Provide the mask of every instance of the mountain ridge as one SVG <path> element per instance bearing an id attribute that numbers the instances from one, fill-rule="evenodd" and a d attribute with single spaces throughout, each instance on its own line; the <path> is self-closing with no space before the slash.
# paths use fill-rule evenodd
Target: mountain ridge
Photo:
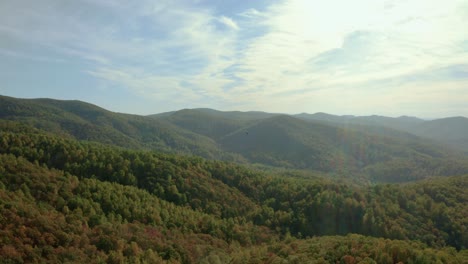
<path id="1" fill-rule="evenodd" d="M 308 114 L 301 114 L 297 117 L 307 120 L 315 120 L 328 121 L 333 124 L 342 126 L 353 125 L 363 125 L 380 126 L 394 129 L 410 133 L 422 137 L 434 140 L 458 149 L 468 153 L 468 117 L 458 116 L 427 120 L 415 117 L 401 116 L 396 118 L 372 115 L 373 116 L 357 116 L 349 117 L 326 114 L 326 119 L 322 115 Z"/>
<path id="2" fill-rule="evenodd" d="M 299 116 L 261 112 L 219 111 L 211 109 L 185 109 L 160 115 L 142 116 L 112 112 L 91 104 L 75 100 L 67 101 L 48 99 L 19 99 L 7 97 L 0 97 L 0 118 L 26 124 L 43 130 L 73 138 L 111 144 L 127 148 L 153 150 L 188 155 L 196 155 L 211 159 L 218 159 L 246 163 L 256 163 L 268 166 L 310 170 L 350 177 L 362 177 L 380 181 L 406 181 L 432 176 L 468 173 L 464 160 L 468 159 L 467 155 L 443 145 L 388 125 L 388 127 L 375 125 L 387 120 L 401 124 L 408 124 L 408 118 L 394 118 L 370 116 L 370 121 L 365 118 L 353 117 L 338 117 L 323 113 L 315 115 L 319 117 L 357 120 L 361 123 L 333 122 L 312 119 L 313 115 L 304 114 Z M 461 131 L 456 135 L 463 135 L 464 129 L 462 124 Z M 449 160 L 452 168 L 445 166 Z M 393 174 L 398 174 L 398 178 L 394 178 Z M 465 119 L 456 118 L 448 121 Z"/>

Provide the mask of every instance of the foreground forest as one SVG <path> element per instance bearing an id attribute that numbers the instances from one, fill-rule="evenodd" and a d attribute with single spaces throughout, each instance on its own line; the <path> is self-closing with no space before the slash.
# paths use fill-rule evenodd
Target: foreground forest
<path id="1" fill-rule="evenodd" d="M 0 97 L 2 111 L 0 123 L 0 263 L 331 263 L 468 263 L 468 164 L 466 155 L 440 143 L 386 128 L 374 127 L 355 127 L 350 130 L 320 123 L 306 123 L 287 116 L 257 112 L 245 113 L 236 112 L 226 113 L 209 110 L 185 111 L 149 117 L 134 116 L 112 113 L 81 102 L 67 102 L 45 99 L 29 101 Z M 306 146 L 301 153 L 307 157 L 296 163 L 294 154 L 302 145 Z M 273 131 L 270 138 L 262 138 L 262 133 Z M 270 144 L 283 139 L 286 143 Z"/>
<path id="2" fill-rule="evenodd" d="M 0 232 L 2 261 L 6 263 L 35 262 L 39 261 L 56 262 L 158 263 L 168 261 L 174 263 L 279 263 L 284 260 L 294 263 L 336 263 L 397 263 L 463 263 L 467 261 L 468 227 L 468 176 L 436 178 L 402 185 L 382 184 L 360 187 L 351 184 L 339 183 L 320 177 L 285 175 L 262 172 L 244 166 L 218 161 L 211 161 L 192 156 L 180 156 L 155 152 L 131 150 L 62 138 L 15 122 L 4 122 L 0 136 L 1 209 Z"/>

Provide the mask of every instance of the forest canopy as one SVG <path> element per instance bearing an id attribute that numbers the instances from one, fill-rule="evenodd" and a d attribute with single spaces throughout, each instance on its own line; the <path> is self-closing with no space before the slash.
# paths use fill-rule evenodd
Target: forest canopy
<path id="1" fill-rule="evenodd" d="M 430 141 L 387 129 L 355 127 L 351 130 L 342 130 L 338 126 L 310 124 L 290 117 L 265 114 L 220 113 L 207 110 L 197 112 L 187 111 L 173 115 L 138 117 L 112 113 L 82 103 L 40 100 L 33 103 L 0 98 L 6 102 L 0 126 L 0 257 L 3 263 L 67 262 L 74 263 L 396 263 L 466 263 L 468 256 L 468 163 L 464 154 Z M 201 127 L 189 120 L 201 115 L 219 118 Z M 255 134 L 276 129 L 265 142 L 258 141 Z M 291 153 L 302 148 L 307 158 L 296 159 Z"/>
<path id="2" fill-rule="evenodd" d="M 220 161 L 211 161 L 200 158 L 125 149 L 62 138 L 33 129 L 15 125 L 0 132 L 1 211 L 2 255 L 13 263 L 25 261 L 80 261 L 85 260 L 115 262 L 124 261 L 172 261 L 187 263 L 216 260 L 242 263 L 248 261 L 273 262 L 282 259 L 321 259 L 324 263 L 338 261 L 375 261 L 379 263 L 392 263 L 397 260 L 427 263 L 437 260 L 460 263 L 465 259 L 468 242 L 467 232 L 468 176 L 437 178 L 401 185 L 383 184 L 359 186 L 317 177 L 300 177 L 264 172 L 244 166 Z"/>

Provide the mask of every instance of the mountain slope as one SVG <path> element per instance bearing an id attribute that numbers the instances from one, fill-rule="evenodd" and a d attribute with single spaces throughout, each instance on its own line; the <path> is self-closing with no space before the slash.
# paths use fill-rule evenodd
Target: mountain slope
<path id="1" fill-rule="evenodd" d="M 0 180 L 0 230 L 1 239 L 0 258 L 2 263 L 240 263 L 269 262 L 273 263 L 308 262 L 315 260 L 319 263 L 354 263 L 361 260 L 371 263 L 430 263 L 434 262 L 466 263 L 466 250 L 458 252 L 451 248 L 432 248 L 420 242 L 405 240 L 392 240 L 352 234 L 345 236 L 315 236 L 310 239 L 298 239 L 288 236 L 283 238 L 267 228 L 246 223 L 240 223 L 234 219 L 220 219 L 214 216 L 169 203 L 143 190 L 128 186 L 91 179 L 83 179 L 58 171 L 49 169 L 9 155 L 0 155 L 0 168 L 4 168 Z"/>
<path id="2" fill-rule="evenodd" d="M 164 113 L 156 115 L 152 115 L 151 117 L 157 120 L 163 120 L 182 128 L 211 138 L 215 140 L 219 140 L 224 136 L 260 120 L 275 116 L 278 114 L 273 114 L 261 112 L 240 112 L 238 111 L 224 112 L 211 109 L 186 109 L 168 113 Z"/>
<path id="3" fill-rule="evenodd" d="M 441 143 L 446 144 L 468 153 L 468 118 L 464 117 L 454 117 L 431 120 L 425 120 L 413 117 L 404 116 L 396 118 L 377 116 L 338 116 L 321 113 L 311 114 L 303 114 L 294 115 L 301 119 L 311 121 L 322 121 L 334 125 L 359 127 L 363 128 L 376 127 L 384 127 L 406 132 L 411 133 L 417 136 L 435 140 Z"/>
<path id="4" fill-rule="evenodd" d="M 351 233 L 401 240 L 418 240 L 435 248 L 451 246 L 461 249 L 468 247 L 467 196 L 468 176 L 431 179 L 404 185 L 353 186 L 324 179 L 303 179 L 262 173 L 234 164 L 197 158 L 136 151 L 65 139 L 40 133 L 20 132 L 0 132 L 0 210 L 5 217 L 0 218 L 0 232 L 12 243 L 26 243 L 21 248 L 28 252 L 28 245 L 43 248 L 50 246 L 54 249 L 65 243 L 68 250 L 78 250 L 77 241 L 82 241 L 81 245 L 91 245 L 88 252 L 105 255 L 131 246 L 131 240 L 147 251 L 149 243 L 160 243 L 155 249 L 165 255 L 171 250 L 187 257 L 204 257 L 188 247 L 195 237 L 204 241 L 223 252 L 228 252 L 227 243 L 244 247 L 277 241 L 280 248 L 285 245 L 277 239 L 292 236 L 345 235 Z M 159 230 L 166 238 L 162 241 L 145 235 L 147 230 Z M 334 245 L 342 244 L 343 237 L 338 237 Z M 175 253 L 171 258 L 181 259 Z M 358 236 L 366 241 L 375 240 Z M 71 243 L 64 232 L 70 234 Z M 183 246 L 173 248 L 172 243 Z M 326 238 L 317 242 L 325 243 Z M 84 236 L 90 239 L 79 240 Z M 421 246 L 411 245 L 415 249 Z"/>
<path id="5" fill-rule="evenodd" d="M 207 109 L 186 109 L 161 116 L 152 116 L 169 122 L 178 127 L 210 137 L 217 142 L 220 149 L 232 153 L 238 154 L 251 162 L 281 167 L 309 169 L 325 172 L 331 172 L 343 175 L 360 175 L 365 174 L 367 178 L 380 181 L 403 181 L 422 178 L 432 175 L 449 175 L 453 173 L 457 174 L 466 170 L 466 162 L 461 154 L 442 145 L 419 138 L 412 134 L 398 130 L 369 124 L 379 124 L 388 120 L 394 123 L 419 123 L 424 121 L 409 117 L 402 117 L 395 119 L 375 116 L 371 117 L 372 122 L 366 119 L 359 119 L 361 124 L 343 125 L 337 127 L 336 122 L 356 118 L 351 116 L 337 117 L 323 113 L 314 115 L 302 114 L 301 118 L 307 121 L 285 115 L 261 115 L 259 119 L 247 119 L 248 113 L 241 113 L 223 112 Z M 450 161 L 451 166 L 444 167 L 445 161 Z M 317 117 L 319 121 L 310 120 Z"/>
<path id="6" fill-rule="evenodd" d="M 163 120 L 155 120 L 148 117 L 126 114 L 114 113 L 90 104 L 78 101 L 66 101 L 47 99 L 18 99 L 0 96 L 0 119 L 18 121 L 53 133 L 82 140 L 88 140 L 130 148 L 149 149 L 167 152 L 173 152 L 198 155 L 209 158 L 222 157 L 229 159 L 229 154 L 221 153 L 213 140 L 207 137 L 177 127 L 170 123 Z"/>
<path id="7" fill-rule="evenodd" d="M 450 118 L 446 118 L 428 121 L 422 123 L 415 127 L 410 129 L 409 131 L 417 135 L 418 135 L 440 141 L 468 152 L 468 118 L 464 117 L 452 117 Z"/>
<path id="8" fill-rule="evenodd" d="M 65 137 L 98 142 L 123 147 L 202 156 L 206 158 L 257 163 L 270 166 L 312 170 L 344 177 L 375 181 L 391 182 L 408 181 L 424 178 L 430 176 L 468 174 L 467 156 L 405 132 L 379 126 L 338 124 L 331 122 L 304 120 L 290 116 L 257 112 L 224 112 L 208 109 L 183 110 L 160 115 L 142 116 L 114 113 L 87 103 L 76 101 L 65 101 L 46 99 L 18 99 L 7 97 L 0 97 L 0 118 L 32 126 Z M 420 123 L 420 120 L 403 117 L 397 122 L 410 123 Z M 332 115 L 320 114 L 322 119 L 333 119 Z M 392 118 L 372 117 L 372 120 L 387 120 Z M 353 117 L 340 117 L 340 119 L 357 119 Z M 311 116 L 303 114 L 302 118 Z"/>
<path id="9" fill-rule="evenodd" d="M 226 151 L 238 153 L 252 161 L 260 163 L 293 168 L 305 168 L 328 172 L 332 172 L 348 174 L 357 174 L 366 173 L 370 178 L 381 181 L 403 181 L 426 177 L 430 175 L 448 175 L 468 172 L 468 164 L 465 157 L 460 159 L 457 153 L 437 146 L 433 146 L 427 141 L 406 133 L 385 130 L 372 133 L 367 133 L 357 129 L 347 129 L 318 122 L 306 122 L 290 116 L 278 116 L 263 120 L 235 132 L 225 137 L 219 143 Z M 444 162 L 451 165 L 445 167 Z"/>
<path id="10" fill-rule="evenodd" d="M 185 109 L 177 111 L 163 113 L 151 115 L 149 116 L 154 118 L 165 117 L 169 116 L 176 115 L 181 112 L 194 112 L 215 118 L 216 117 L 220 117 L 224 119 L 234 120 L 239 121 L 247 121 L 258 120 L 275 116 L 281 114 L 275 113 L 270 113 L 258 111 L 248 111 L 244 112 L 240 111 L 220 111 L 208 108 L 198 108 L 194 109 Z"/>
<path id="11" fill-rule="evenodd" d="M 289 116 L 283 115 L 262 120 L 252 125 L 247 126 L 226 136 L 220 141 L 222 147 L 228 151 L 241 154 L 250 160 L 255 162 L 273 165 L 282 166 L 304 168 L 313 168 L 317 170 L 327 170 L 331 167 L 321 163 L 331 159 L 333 150 L 329 148 L 332 142 L 324 135 L 330 133 L 337 133 L 335 128 L 322 125 L 313 126 Z"/>

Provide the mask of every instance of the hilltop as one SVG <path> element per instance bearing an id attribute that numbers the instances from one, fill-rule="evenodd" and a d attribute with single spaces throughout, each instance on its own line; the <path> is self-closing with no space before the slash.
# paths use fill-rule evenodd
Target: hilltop
<path id="1" fill-rule="evenodd" d="M 393 118 L 373 116 L 368 118 L 347 116 L 338 117 L 322 113 L 313 115 L 303 114 L 295 116 L 274 113 L 256 112 L 225 112 L 208 109 L 189 109 L 148 116 L 141 116 L 110 112 L 97 106 L 78 101 L 64 101 L 48 99 L 18 99 L 7 97 L 0 97 L 0 118 L 29 125 L 64 137 L 97 142 L 128 148 L 200 156 L 206 158 L 254 164 L 276 168 L 283 168 L 305 170 L 334 175 L 338 177 L 379 182 L 402 182 L 420 179 L 430 176 L 457 175 L 468 173 L 467 156 L 459 149 L 453 148 L 450 143 L 435 140 L 429 136 L 411 132 L 409 126 L 432 127 L 439 123 L 445 124 L 447 120 L 425 121 L 410 117 Z M 451 129 L 431 133 L 435 135 L 452 134 L 453 142 L 459 142 L 465 130 L 464 118 L 448 119 Z"/>

